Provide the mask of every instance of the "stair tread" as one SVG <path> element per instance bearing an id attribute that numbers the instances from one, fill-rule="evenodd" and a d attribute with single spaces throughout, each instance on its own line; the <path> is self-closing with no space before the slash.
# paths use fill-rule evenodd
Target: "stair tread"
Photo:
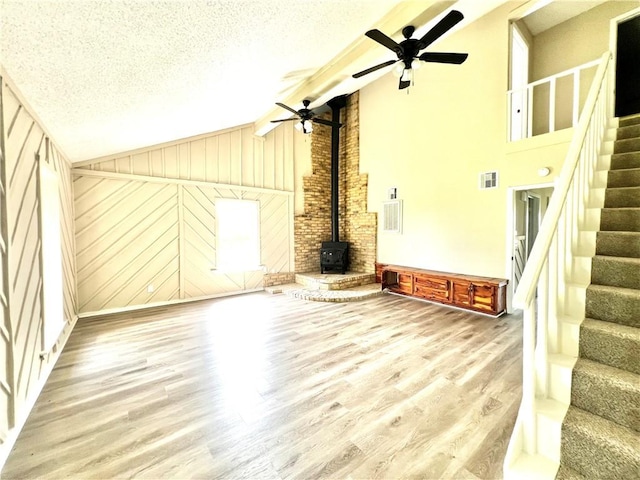
<path id="1" fill-rule="evenodd" d="M 615 173 L 618 174 L 618 172 L 632 171 L 640 171 L 640 167 L 630 167 L 628 168 L 617 169 L 616 168 Z M 630 153 L 632 152 L 628 152 L 626 153 Z"/>
<path id="2" fill-rule="evenodd" d="M 585 318 L 581 326 L 579 343 L 580 357 L 618 368 L 636 374 L 640 374 L 640 335 L 640 328 L 608 321 L 589 318 Z"/>
<path id="3" fill-rule="evenodd" d="M 630 326 L 608 321 L 589 318 L 585 318 L 581 325 L 584 328 L 600 331 L 604 333 L 610 334 L 639 341 L 640 343 L 640 329 L 635 327 Z"/>
<path id="4" fill-rule="evenodd" d="M 594 284 L 635 289 L 640 289 L 640 258 L 618 256 L 596 255 L 592 258 L 591 277 L 591 283 Z"/>
<path id="5" fill-rule="evenodd" d="M 640 437 L 638 433 L 627 427 L 623 426 L 574 406 L 570 406 L 565 419 L 565 426 L 574 430 L 579 430 L 591 437 L 598 437 L 599 441 L 607 444 L 614 445 L 620 450 L 636 456 L 640 462 L 640 451 L 637 447 Z"/>
<path id="6" fill-rule="evenodd" d="M 573 370 L 583 372 L 586 374 L 597 377 L 606 377 L 619 387 L 629 390 L 636 390 L 640 393 L 640 375 L 624 370 L 585 358 L 579 358 Z"/>
<path id="7" fill-rule="evenodd" d="M 631 265 L 640 266 L 640 258 L 632 257 L 614 256 L 602 255 L 596 254 L 592 259 L 598 259 L 598 261 L 606 261 L 611 262 L 631 264 Z"/>
<path id="8" fill-rule="evenodd" d="M 596 255 L 609 256 L 640 257 L 640 232 L 630 231 L 600 231 L 596 233 Z"/>
<path id="9" fill-rule="evenodd" d="M 572 405 L 569 408 L 562 427 L 561 454 L 561 462 L 588 478 L 637 478 L 637 473 L 640 469 L 640 450 L 638 446 L 640 439 L 640 435 L 631 429 L 620 425 Z"/>
<path id="10" fill-rule="evenodd" d="M 640 290 L 629 288 L 612 286 L 595 284 L 590 284 L 587 289 L 593 289 L 604 292 L 617 292 L 625 296 L 636 297 L 640 298 Z"/>
<path id="11" fill-rule="evenodd" d="M 637 414 L 637 405 L 640 405 L 640 375 L 586 358 L 579 358 L 572 373 L 571 404 L 582 409 L 623 426 L 630 428 L 640 433 L 640 419 Z"/>
<path id="12" fill-rule="evenodd" d="M 640 185 L 635 185 L 631 186 L 619 186 L 621 187 L 614 186 L 606 187 L 606 191 L 627 191 L 636 190 L 640 189 Z M 620 169 L 622 170 L 616 170 L 619 171 L 625 171 L 625 169 Z"/>
<path id="13" fill-rule="evenodd" d="M 596 284 L 592 283 L 586 290 L 585 316 L 602 320 L 615 322 L 640 328 L 640 297 L 640 289 L 622 287 Z"/>

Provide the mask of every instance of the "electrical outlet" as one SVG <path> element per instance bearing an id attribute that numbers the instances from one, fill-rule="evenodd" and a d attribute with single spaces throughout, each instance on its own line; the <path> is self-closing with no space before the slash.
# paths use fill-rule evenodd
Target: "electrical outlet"
<path id="1" fill-rule="evenodd" d="M 153 293 L 154 291 L 154 287 L 151 283 L 149 286 L 148 284 L 147 291 L 149 293 Z"/>

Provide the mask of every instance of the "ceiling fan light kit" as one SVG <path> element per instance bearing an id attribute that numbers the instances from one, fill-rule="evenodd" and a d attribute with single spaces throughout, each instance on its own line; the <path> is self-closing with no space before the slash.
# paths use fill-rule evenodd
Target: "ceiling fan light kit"
<path id="1" fill-rule="evenodd" d="M 422 61 L 436 63 L 461 64 L 468 58 L 468 53 L 430 52 L 419 53 L 460 22 L 464 17 L 462 13 L 456 10 L 452 10 L 445 16 L 420 39 L 411 38 L 416 28 L 410 25 L 403 28 L 402 33 L 405 39 L 398 43 L 377 29 L 369 30 L 365 35 L 385 47 L 393 51 L 398 56 L 397 60 L 390 60 L 374 66 L 353 75 L 354 78 L 358 78 L 388 66 L 396 64 L 393 70 L 394 74 L 399 77 L 399 90 L 409 87 L 413 81 L 413 70 L 418 69 Z"/>
<path id="2" fill-rule="evenodd" d="M 311 121 L 309 120 L 301 120 L 301 121 L 295 124 L 294 126 L 298 131 L 302 131 L 304 134 L 311 133 L 313 130 L 313 125 Z"/>

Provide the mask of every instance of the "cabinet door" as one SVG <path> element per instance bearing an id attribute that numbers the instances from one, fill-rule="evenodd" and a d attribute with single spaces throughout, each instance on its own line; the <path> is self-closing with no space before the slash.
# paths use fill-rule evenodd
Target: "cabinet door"
<path id="1" fill-rule="evenodd" d="M 495 286 L 486 284 L 471 284 L 471 306 L 476 309 L 491 312 L 495 312 Z"/>
<path id="2" fill-rule="evenodd" d="M 413 275 L 406 273 L 398 273 L 398 285 L 397 290 L 402 293 L 409 294 L 409 295 L 413 294 Z"/>
<path id="3" fill-rule="evenodd" d="M 455 280 L 453 284 L 452 293 L 452 302 L 456 305 L 463 307 L 469 307 L 471 304 L 470 300 L 471 296 L 471 283 L 465 281 Z"/>

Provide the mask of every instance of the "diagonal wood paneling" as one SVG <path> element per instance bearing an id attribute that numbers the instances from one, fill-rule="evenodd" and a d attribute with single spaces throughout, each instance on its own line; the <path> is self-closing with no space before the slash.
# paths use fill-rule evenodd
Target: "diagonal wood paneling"
<path id="1" fill-rule="evenodd" d="M 214 294 L 234 288 L 234 286 L 220 281 L 219 276 L 212 273 L 211 269 L 216 266 L 216 234 L 215 205 L 216 193 L 215 189 L 210 189 L 186 185 L 183 189 L 182 204 L 183 211 L 184 233 L 184 294 L 185 298 L 195 298 Z"/>
<path id="2" fill-rule="evenodd" d="M 0 324 L 0 358 L 4 358 L 3 367 L 0 371 L 0 441 L 7 440 L 0 448 L 0 461 L 1 465 L 26 417 L 59 353 L 59 349 L 49 352 L 42 352 L 43 317 L 42 312 L 42 275 L 41 266 L 43 259 L 39 221 L 39 195 L 36 156 L 51 165 L 58 178 L 59 187 L 62 275 L 63 313 L 66 325 L 57 343 L 59 345 L 66 340 L 77 318 L 76 308 L 75 247 L 70 166 L 49 139 L 38 121 L 23 103 L 4 77 L 1 86 L 0 116 L 2 120 L 0 146 L 2 161 L 0 189 L 2 220 L 0 251 L 2 274 L 0 297 L 2 316 Z"/>
<path id="3" fill-rule="evenodd" d="M 261 253 L 262 261 L 269 273 L 287 272 L 291 271 L 292 266 L 290 258 L 291 225 L 290 221 L 291 215 L 289 202 L 292 200 L 288 196 L 264 194 L 247 194 L 242 198 L 250 200 L 256 200 L 260 202 L 261 231 Z"/>
<path id="4" fill-rule="evenodd" d="M 74 170 L 74 180 L 79 310 L 85 312 L 180 299 L 197 298 L 261 288 L 264 271 L 232 273 L 216 271 L 215 199 L 222 198 L 259 200 L 261 207 L 261 260 L 268 272 L 289 272 L 293 266 L 291 258 L 293 213 L 291 205 L 294 182 L 295 129 L 288 121 L 261 138 L 255 137 L 252 126 L 245 126 L 142 149 L 111 157 L 80 162 Z M 149 207 L 156 204 L 169 207 L 163 192 L 173 191 L 172 212 L 155 219 Z M 136 246 L 131 244 L 132 235 L 141 235 L 140 228 L 146 234 L 144 241 L 136 236 Z M 148 285 L 153 285 L 155 292 L 147 293 Z M 148 261 L 143 267 L 141 258 Z"/>
<path id="5" fill-rule="evenodd" d="M 76 235 L 79 311 L 84 312 L 101 310 L 175 299 L 179 297 L 178 270 L 178 235 L 177 186 L 125 180 L 110 180 L 88 177 L 77 177 L 74 183 L 76 194 Z M 154 291 L 148 291 L 151 285 Z"/>
<path id="6" fill-rule="evenodd" d="M 291 210 L 292 196 L 290 192 L 248 191 L 232 186 L 209 185 L 205 182 L 156 179 L 128 174 L 101 173 L 74 169 L 75 213 L 79 308 L 82 313 L 182 299 L 198 298 L 261 288 L 264 271 L 230 273 L 216 270 L 216 228 L 215 203 L 218 198 L 257 200 L 260 205 L 261 239 L 261 261 L 269 272 L 289 271 L 291 267 L 290 256 L 292 214 Z M 154 292 L 147 292 L 148 285 L 153 285 Z"/>
<path id="7" fill-rule="evenodd" d="M 4 121 L 2 95 L 3 91 L 0 87 L 0 131 L 3 135 L 0 135 L 0 357 L 2 364 L 0 371 L 0 444 L 4 444 L 14 423 L 14 396 L 13 364 L 12 325 L 10 320 L 9 303 L 10 289 L 8 271 L 8 247 L 9 241 L 7 219 L 7 198 L 6 165 L 4 151 Z"/>

